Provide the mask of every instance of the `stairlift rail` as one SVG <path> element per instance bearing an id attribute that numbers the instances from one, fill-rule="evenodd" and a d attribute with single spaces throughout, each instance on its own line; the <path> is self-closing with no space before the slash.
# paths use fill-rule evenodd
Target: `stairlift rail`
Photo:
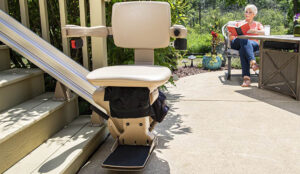
<path id="1" fill-rule="evenodd" d="M 97 87 L 94 86 L 87 81 L 86 75 L 90 72 L 83 67 L 50 44 L 25 27 L 13 18 L 1 10 L 0 11 L 0 41 L 1 41 L 33 63 L 47 73 L 69 88 L 83 98 L 96 107 L 101 110 L 104 111 L 100 106 L 96 104 L 92 98 L 92 96 Z"/>

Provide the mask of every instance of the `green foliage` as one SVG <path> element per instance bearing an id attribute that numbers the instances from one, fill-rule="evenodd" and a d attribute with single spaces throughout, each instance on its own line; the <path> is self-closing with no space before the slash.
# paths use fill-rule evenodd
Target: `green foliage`
<path id="1" fill-rule="evenodd" d="M 235 69 L 241 69 L 242 68 L 241 65 L 240 58 L 232 58 L 231 67 Z"/>
<path id="2" fill-rule="evenodd" d="M 224 0 L 226 1 L 226 5 L 229 6 L 229 5 L 238 4 L 240 6 L 244 5 L 248 2 L 245 0 Z"/>
<path id="3" fill-rule="evenodd" d="M 217 55 L 209 53 L 205 54 L 206 57 L 211 57 L 211 61 L 210 59 L 209 64 L 213 65 L 213 64 L 218 62 L 217 57 L 219 57 L 222 61 L 223 59 L 223 58 L 222 54 L 217 54 Z"/>
<path id="4" fill-rule="evenodd" d="M 61 50 L 62 50 L 62 42 L 60 22 L 59 7 L 59 0 L 50 0 L 52 1 L 47 1 L 50 36 L 50 41 L 52 45 Z M 39 0 L 28 0 L 28 2 L 30 29 L 40 36 L 41 36 L 41 25 L 39 9 Z M 68 16 L 68 24 L 73 24 L 78 25 L 80 24 L 79 11 L 79 0 L 67 0 Z M 19 0 L 9 0 L 8 2 L 9 10 L 9 14 L 13 17 L 19 21 L 21 21 L 20 12 Z M 25 63 L 21 56 L 14 52 L 11 52 L 11 59 L 13 62 L 15 67 L 22 68 L 35 67 L 31 62 Z M 81 50 L 71 50 L 71 57 L 78 62 L 82 64 L 82 57 Z"/>
<path id="5" fill-rule="evenodd" d="M 201 61 L 197 66 L 197 67 L 201 69 L 203 66 Z"/>
<path id="6" fill-rule="evenodd" d="M 231 67 L 235 69 L 241 69 L 242 68 L 241 65 L 240 58 L 238 57 L 232 57 L 231 63 Z M 260 62 L 260 58 L 258 57 L 256 57 L 256 63 L 257 61 L 259 65 Z"/>
<path id="7" fill-rule="evenodd" d="M 259 21 L 260 22 L 265 25 L 270 25 L 271 27 L 271 33 L 274 34 L 285 34 L 287 33 L 287 29 L 285 28 L 284 24 L 287 19 L 287 17 L 283 15 L 283 13 L 279 10 L 275 9 L 263 9 L 261 10 L 260 10 L 255 20 Z"/>
<path id="8" fill-rule="evenodd" d="M 191 53 L 205 53 L 210 52 L 211 48 L 211 35 L 207 33 L 208 34 L 201 34 L 197 32 L 193 29 L 190 29 L 189 27 L 188 31 L 189 31 L 187 39 L 188 43 L 188 52 Z"/>

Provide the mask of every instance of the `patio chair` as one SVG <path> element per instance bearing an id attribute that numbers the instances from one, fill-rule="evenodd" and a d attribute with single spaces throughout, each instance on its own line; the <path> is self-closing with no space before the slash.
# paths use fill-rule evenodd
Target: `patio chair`
<path id="1" fill-rule="evenodd" d="M 225 24 L 222 28 L 222 34 L 224 38 L 225 42 L 225 51 L 224 49 L 225 54 L 225 58 L 227 58 L 228 66 L 227 79 L 230 80 L 231 76 L 231 58 L 234 57 L 239 57 L 239 51 L 231 48 L 230 40 L 228 36 L 227 26 L 230 25 L 235 25 L 236 22 L 239 22 L 237 21 L 229 21 L 229 22 Z M 259 55 L 259 51 L 257 51 L 254 53 L 257 58 Z"/>
<path id="2" fill-rule="evenodd" d="M 187 32 L 186 28 L 180 25 L 171 26 L 170 4 L 165 2 L 137 1 L 135 2 L 128 2 L 116 3 L 113 5 L 112 18 L 112 27 L 96 27 L 86 28 L 75 26 L 71 26 L 64 28 L 64 32 L 67 37 L 87 35 L 105 36 L 109 35 L 113 35 L 115 45 L 124 48 L 134 48 L 135 65 L 130 65 L 110 66 L 97 69 L 87 75 L 88 81 L 94 85 L 99 87 L 93 95 L 94 101 L 106 110 L 108 117 L 108 128 L 112 137 L 116 139 L 112 152 L 109 157 L 105 160 L 102 166 L 109 169 L 118 170 L 133 170 L 143 169 L 157 142 L 152 130 L 157 123 L 162 121 L 168 109 L 164 103 L 165 96 L 158 91 L 158 87 L 166 83 L 171 76 L 171 71 L 166 67 L 158 66 L 154 66 L 154 49 L 168 47 L 170 43 L 170 37 L 176 37 L 175 48 L 182 49 L 186 49 L 186 39 Z"/>

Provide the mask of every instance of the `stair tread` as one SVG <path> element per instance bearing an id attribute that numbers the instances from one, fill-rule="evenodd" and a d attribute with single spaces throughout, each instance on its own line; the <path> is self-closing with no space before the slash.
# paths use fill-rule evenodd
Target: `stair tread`
<path id="1" fill-rule="evenodd" d="M 45 117 L 51 113 L 55 111 L 64 105 L 65 102 L 61 101 L 54 101 L 52 100 L 53 94 L 54 93 L 48 92 L 34 98 L 23 103 L 19 105 L 9 109 L 1 113 L 0 114 L 0 143 L 19 132 L 25 129 L 39 120 Z M 75 99 L 75 94 L 71 100 Z"/>
<path id="2" fill-rule="evenodd" d="M 14 68 L 15 69 L 11 69 L 5 70 L 0 72 L 0 87 L 3 87 L 17 82 L 32 77 L 42 74 L 43 74 L 43 71 L 37 68 L 28 69 Z"/>
<path id="3" fill-rule="evenodd" d="M 20 170 L 24 173 L 66 173 L 67 168 L 74 163 L 78 164 L 74 161 L 78 158 L 84 153 L 86 153 L 86 149 L 89 148 L 91 143 L 100 143 L 99 140 L 95 141 L 94 137 L 99 137 L 99 133 L 101 133 L 102 137 L 106 135 L 105 130 L 105 126 L 99 127 L 91 127 L 89 124 L 90 120 L 90 116 L 80 116 L 59 132 L 54 135 L 25 157 L 5 172 L 6 173 L 18 173 Z"/>

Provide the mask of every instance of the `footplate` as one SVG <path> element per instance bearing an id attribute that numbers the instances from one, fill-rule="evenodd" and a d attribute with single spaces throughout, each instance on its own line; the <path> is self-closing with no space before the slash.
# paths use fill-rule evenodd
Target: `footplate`
<path id="1" fill-rule="evenodd" d="M 155 138 L 150 146 L 136 145 L 121 145 L 119 144 L 107 158 L 104 162 L 103 161 L 102 167 L 110 170 L 129 171 L 141 170 L 145 167 L 147 162 L 153 151 L 157 143 L 158 142 Z"/>

